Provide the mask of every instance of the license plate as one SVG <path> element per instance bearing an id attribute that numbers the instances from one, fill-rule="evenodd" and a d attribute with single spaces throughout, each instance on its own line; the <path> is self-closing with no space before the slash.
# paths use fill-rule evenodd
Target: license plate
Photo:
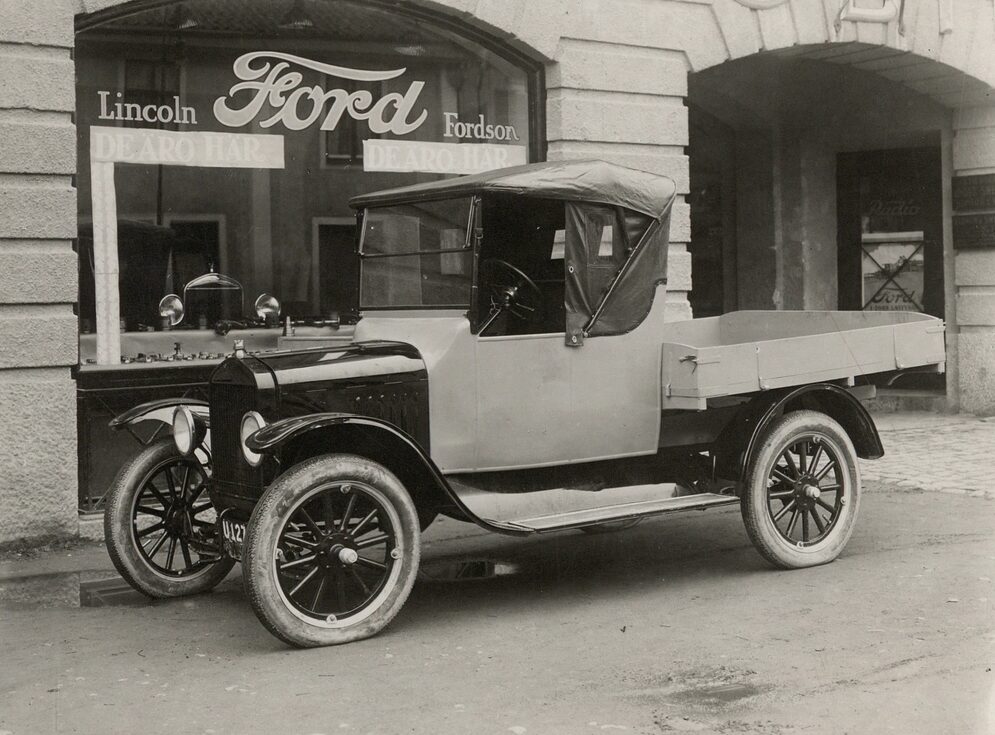
<path id="1" fill-rule="evenodd" d="M 245 535 L 245 524 L 239 520 L 229 517 L 227 510 L 219 519 L 223 549 L 227 555 L 236 560 L 241 561 L 242 557 L 242 552 Z"/>

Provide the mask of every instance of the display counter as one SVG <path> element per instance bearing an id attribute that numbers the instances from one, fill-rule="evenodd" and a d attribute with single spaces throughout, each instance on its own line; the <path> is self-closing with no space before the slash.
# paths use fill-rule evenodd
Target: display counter
<path id="1" fill-rule="evenodd" d="M 156 440 L 163 430 L 162 424 L 148 423 L 112 432 L 107 423 L 115 416 L 141 403 L 162 398 L 183 397 L 207 399 L 207 388 L 212 371 L 224 358 L 232 353 L 234 340 L 242 340 L 247 351 L 320 347 L 351 342 L 355 328 L 351 326 L 333 327 L 295 326 L 287 336 L 282 328 L 234 329 L 224 335 L 208 330 L 181 329 L 157 332 L 126 332 L 121 334 L 122 362 L 114 365 L 95 365 L 96 335 L 80 335 L 80 365 L 76 368 L 79 451 L 79 503 L 82 512 L 102 510 L 103 499 L 117 471 L 143 443 Z"/>

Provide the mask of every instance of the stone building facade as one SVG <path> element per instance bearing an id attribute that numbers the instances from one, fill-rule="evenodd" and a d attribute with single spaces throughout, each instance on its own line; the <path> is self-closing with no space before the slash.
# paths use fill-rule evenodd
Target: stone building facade
<path id="1" fill-rule="evenodd" d="M 907 0 L 865 0 L 414 0 L 414 4 L 470 27 L 539 62 L 544 70 L 544 154 L 547 159 L 600 158 L 672 176 L 682 195 L 672 220 L 668 306 L 673 319 L 690 318 L 694 278 L 709 276 L 692 272 L 692 174 L 696 152 L 710 147 L 708 138 L 693 142 L 688 110 L 705 109 L 712 118 L 735 108 L 739 169 L 731 174 L 737 195 L 735 260 L 725 268 L 734 307 L 837 308 L 836 208 L 819 209 L 835 197 L 832 156 L 849 149 L 848 142 L 828 142 L 813 131 L 849 125 L 858 147 L 886 148 L 927 140 L 937 149 L 942 173 L 942 302 L 948 327 L 947 399 L 954 409 L 995 414 L 995 243 L 958 248 L 954 189 L 959 178 L 995 174 L 995 14 L 990 0 Z M 75 47 L 78 24 L 99 15 L 169 4 L 137 0 L 0 0 L 0 416 L 0 543 L 75 535 L 78 529 L 76 387 L 71 369 L 78 363 L 78 269 L 74 241 L 78 236 Z M 839 101 L 821 122 L 805 115 L 830 99 Z M 736 99 L 735 74 L 743 74 L 750 99 Z M 785 96 L 763 101 L 775 79 L 781 79 Z M 879 104 L 895 113 L 888 121 L 874 116 Z M 814 99 L 792 98 L 800 86 L 814 93 Z M 828 85 L 825 96 L 805 80 Z M 758 134 L 759 146 L 748 143 L 750 131 Z"/>

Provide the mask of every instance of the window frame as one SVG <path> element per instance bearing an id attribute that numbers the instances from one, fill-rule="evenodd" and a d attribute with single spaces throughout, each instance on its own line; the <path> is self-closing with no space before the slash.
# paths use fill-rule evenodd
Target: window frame
<path id="1" fill-rule="evenodd" d="M 475 195 L 468 197 L 459 197 L 445 196 L 424 200 L 418 200 L 419 205 L 439 201 L 450 201 L 458 199 L 469 199 L 470 203 L 464 245 L 459 248 L 449 248 L 399 253 L 368 253 L 364 252 L 367 229 L 366 220 L 371 209 L 387 209 L 411 203 L 399 202 L 378 207 L 365 207 L 362 214 L 358 247 L 359 263 L 359 281 L 358 306 L 361 313 L 369 311 L 416 311 L 463 310 L 470 314 L 477 289 L 477 259 L 478 255 L 476 229 L 481 197 Z M 464 304 L 454 304 L 369 306 L 364 303 L 363 297 L 364 269 L 366 261 L 390 258 L 409 258 L 472 252 L 469 278 L 470 284 L 469 298 L 471 302 Z"/>

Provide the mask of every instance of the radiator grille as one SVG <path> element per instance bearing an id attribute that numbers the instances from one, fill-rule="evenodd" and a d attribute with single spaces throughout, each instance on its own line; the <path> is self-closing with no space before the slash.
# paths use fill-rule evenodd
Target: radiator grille
<path id="1" fill-rule="evenodd" d="M 253 488 L 261 489 L 261 468 L 251 466 L 245 461 L 241 449 L 239 434 L 242 417 L 248 412 L 256 408 L 256 388 L 250 385 L 216 382 L 210 385 L 210 420 L 211 424 L 213 479 L 218 483 L 242 485 L 247 489 Z"/>

